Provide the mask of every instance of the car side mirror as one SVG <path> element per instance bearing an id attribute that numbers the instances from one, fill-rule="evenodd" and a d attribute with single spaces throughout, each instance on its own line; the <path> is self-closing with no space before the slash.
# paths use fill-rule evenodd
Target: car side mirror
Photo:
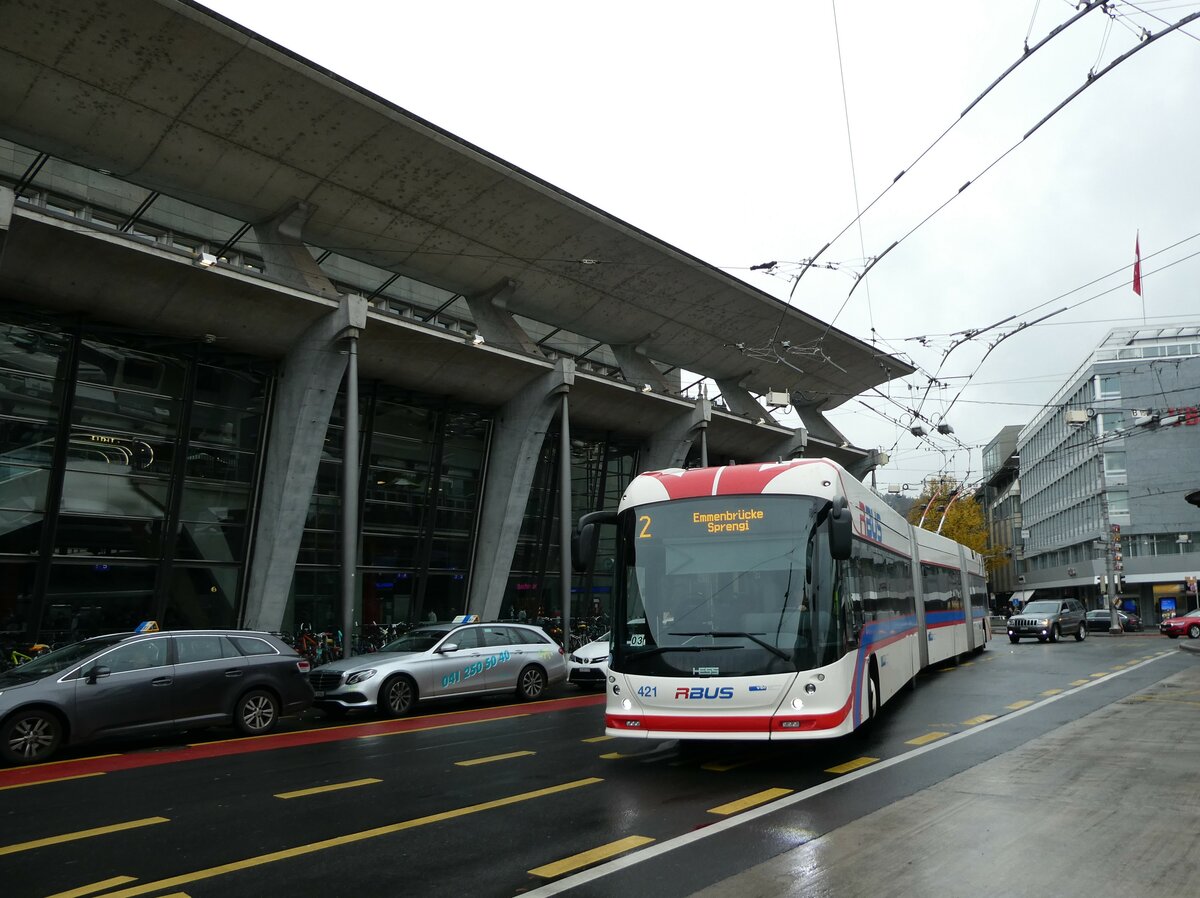
<path id="1" fill-rule="evenodd" d="M 436 652 L 445 654 L 454 652 L 458 650 L 458 645 L 453 643 L 443 644 Z"/>
<path id="2" fill-rule="evenodd" d="M 106 666 L 95 666 L 86 672 L 86 683 L 93 684 L 100 678 L 108 677 L 111 673 L 111 669 Z"/>

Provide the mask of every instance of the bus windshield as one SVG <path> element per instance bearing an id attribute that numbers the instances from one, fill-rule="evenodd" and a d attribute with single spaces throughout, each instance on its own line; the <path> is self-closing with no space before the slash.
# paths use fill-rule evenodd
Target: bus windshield
<path id="1" fill-rule="evenodd" d="M 621 514 L 618 559 L 623 575 L 617 579 L 612 670 L 638 675 L 684 677 L 757 675 L 805 670 L 831 663 L 844 653 L 842 615 L 837 603 L 837 568 L 829 554 L 826 520 L 831 503 L 814 497 L 788 495 L 712 496 L 629 508 Z"/>

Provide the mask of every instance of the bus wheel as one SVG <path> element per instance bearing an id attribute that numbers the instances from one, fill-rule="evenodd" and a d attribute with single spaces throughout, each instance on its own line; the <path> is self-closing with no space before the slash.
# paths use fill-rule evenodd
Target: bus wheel
<path id="1" fill-rule="evenodd" d="M 879 693 L 878 676 L 873 666 L 869 674 L 868 691 L 868 723 L 874 721 L 879 712 Z"/>

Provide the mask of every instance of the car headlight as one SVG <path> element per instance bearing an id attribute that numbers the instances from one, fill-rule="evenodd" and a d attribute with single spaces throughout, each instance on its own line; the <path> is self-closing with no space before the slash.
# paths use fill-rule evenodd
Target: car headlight
<path id="1" fill-rule="evenodd" d="M 347 685 L 352 685 L 363 682 L 374 676 L 377 671 L 373 669 L 367 669 L 369 670 L 358 671 L 350 675 L 346 680 Z"/>
<path id="2" fill-rule="evenodd" d="M 1043 619 L 1039 621 L 1038 625 L 1041 626 L 1047 626 L 1051 623 L 1049 619 Z"/>

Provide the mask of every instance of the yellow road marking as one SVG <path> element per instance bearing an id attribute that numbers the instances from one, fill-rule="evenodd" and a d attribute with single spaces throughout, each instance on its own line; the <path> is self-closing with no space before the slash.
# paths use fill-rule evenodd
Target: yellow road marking
<path id="1" fill-rule="evenodd" d="M 169 822 L 167 817 L 151 817 L 85 830 L 0 847 L 0 856 L 7 855 L 48 846 L 142 827 L 162 823 Z"/>
<path id="2" fill-rule="evenodd" d="M 290 799 L 352 788 L 382 782 L 376 778 L 365 778 L 357 780 L 298 790 L 282 793 L 277 793 L 273 796 L 280 799 Z"/>
<path id="3" fill-rule="evenodd" d="M 1018 710 L 1033 704 L 1033 700 L 1020 700 L 1005 707 L 1010 710 Z"/>
<path id="4" fill-rule="evenodd" d="M 528 714 L 517 714 L 500 717 L 488 718 L 484 720 L 474 720 L 457 722 L 386 732 L 364 734 L 356 738 L 363 739 L 374 739 L 420 732 L 424 732 L 487 723 L 496 721 L 516 719 L 529 716 Z"/>
<path id="5" fill-rule="evenodd" d="M 42 762 L 37 764 L 21 765 L 20 769 L 25 770 L 36 769 L 67 764 L 73 764 L 82 762 L 114 757 L 120 756 L 120 753 L 111 753 L 80 758 L 46 762 Z"/>
<path id="6" fill-rule="evenodd" d="M 916 745 L 924 745 L 945 737 L 950 733 L 939 731 L 934 731 L 913 739 L 907 740 L 905 744 Z"/>
<path id="7" fill-rule="evenodd" d="M 606 760 L 613 760 L 634 757 L 639 756 L 635 753 L 625 754 L 618 752 L 613 752 L 609 753 L 601 754 L 600 758 Z"/>
<path id="8" fill-rule="evenodd" d="M 995 715 L 990 715 L 984 714 L 969 719 L 963 722 L 964 725 L 971 726 L 977 725 L 995 719 Z"/>
<path id="9" fill-rule="evenodd" d="M 471 766 L 483 764 L 520 757 L 535 755 L 534 751 L 522 750 L 491 756 L 455 762 L 456 766 Z"/>
<path id="10" fill-rule="evenodd" d="M 408 830 L 534 799 L 602 782 L 600 778 L 591 777 L 482 803 L 353 833 L 195 871 L 109 893 L 103 898 L 132 898 L 139 895 L 158 894 L 167 889 L 330 849 Z"/>
<path id="11" fill-rule="evenodd" d="M 1072 686 L 1079 686 L 1084 685 L 1089 682 L 1087 679 L 1079 679 L 1071 682 L 1069 685 Z"/>
<path id="12" fill-rule="evenodd" d="M 1041 692 L 1040 695 L 1046 697 L 1060 694 L 1065 690 L 1057 688 L 1054 688 Z"/>
<path id="13" fill-rule="evenodd" d="M 575 855 L 556 862 L 529 870 L 530 874 L 545 878 L 552 878 L 595 863 L 655 841 L 652 837 L 632 836 Z"/>
<path id="14" fill-rule="evenodd" d="M 708 813 L 720 815 L 728 815 L 740 812 L 752 807 L 760 805 L 792 793 L 794 790 L 783 788 L 771 788 L 731 802 L 709 809 Z"/>
<path id="15" fill-rule="evenodd" d="M 580 740 L 585 743 L 597 743 L 614 739 L 615 737 L 607 735 L 587 738 Z"/>
<path id="16" fill-rule="evenodd" d="M 29 787 L 85 778 L 104 775 L 104 771 L 80 774 L 63 777 L 34 781 L 3 786 L 0 786 L 0 791 Z"/>
<path id="17" fill-rule="evenodd" d="M 79 887 L 68 891 L 57 893 L 47 898 L 80 898 L 100 892 L 112 887 L 135 881 L 137 877 L 125 876 L 117 876 L 106 880 Z"/>
<path id="18" fill-rule="evenodd" d="M 1089 676 L 1092 678 L 1102 678 L 1108 675 L 1108 672 L 1097 672 L 1099 673 L 1094 673 Z"/>
<path id="19" fill-rule="evenodd" d="M 870 757 L 861 757 L 846 763 L 825 770 L 825 772 L 838 774 L 851 772 L 852 771 L 869 765 L 877 762 L 881 759 Z"/>

